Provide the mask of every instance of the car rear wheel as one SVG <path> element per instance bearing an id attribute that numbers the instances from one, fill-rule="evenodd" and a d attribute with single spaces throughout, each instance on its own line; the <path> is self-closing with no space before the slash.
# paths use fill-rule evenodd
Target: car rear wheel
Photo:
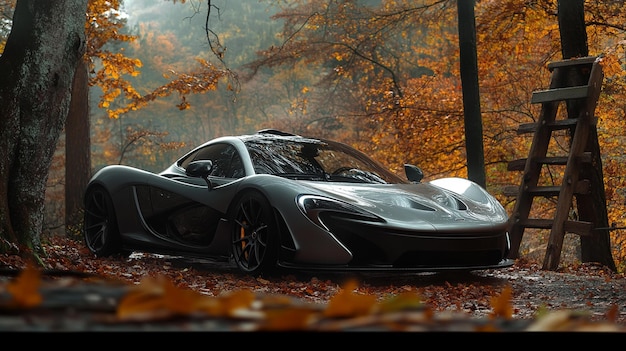
<path id="1" fill-rule="evenodd" d="M 117 224 L 115 212 L 111 198 L 108 192 L 103 187 L 95 187 L 88 189 L 85 198 L 84 225 L 83 232 L 85 243 L 89 250 L 98 256 L 107 256 L 119 253 L 121 252 L 121 239 Z"/>
<path id="2" fill-rule="evenodd" d="M 233 208 L 231 216 L 232 230 L 232 253 L 238 268 L 244 272 L 257 275 L 263 272 L 269 273 L 276 267 L 278 235 L 277 224 L 272 207 L 267 199 L 261 194 L 257 192 L 247 192 L 240 197 Z"/>

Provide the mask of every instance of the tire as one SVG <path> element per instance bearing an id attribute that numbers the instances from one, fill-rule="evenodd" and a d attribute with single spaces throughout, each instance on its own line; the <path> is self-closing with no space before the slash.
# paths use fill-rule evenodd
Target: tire
<path id="1" fill-rule="evenodd" d="M 85 243 L 89 250 L 97 256 L 102 257 L 109 256 L 122 253 L 121 240 L 112 199 L 108 192 L 103 187 L 93 187 L 88 189 L 85 198 L 84 224 L 83 233 Z"/>
<path id="2" fill-rule="evenodd" d="M 263 273 L 270 273 L 275 270 L 278 254 L 279 232 L 273 209 L 268 200 L 260 192 L 252 191 L 243 194 L 235 204 L 231 212 L 230 220 L 232 224 L 231 247 L 234 260 L 240 270 L 251 275 L 259 275 Z"/>

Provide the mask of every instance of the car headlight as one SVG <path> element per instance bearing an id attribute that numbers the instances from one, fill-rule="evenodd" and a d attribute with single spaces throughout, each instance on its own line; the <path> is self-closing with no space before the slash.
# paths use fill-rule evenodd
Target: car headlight
<path id="1" fill-rule="evenodd" d="M 325 230 L 329 231 L 329 229 L 323 222 L 321 214 L 325 212 L 332 212 L 341 215 L 346 218 L 359 219 L 379 222 L 383 221 L 381 218 L 369 212 L 348 203 L 333 199 L 314 195 L 302 195 L 297 199 L 297 203 L 302 213 L 308 217 L 311 221 Z"/>

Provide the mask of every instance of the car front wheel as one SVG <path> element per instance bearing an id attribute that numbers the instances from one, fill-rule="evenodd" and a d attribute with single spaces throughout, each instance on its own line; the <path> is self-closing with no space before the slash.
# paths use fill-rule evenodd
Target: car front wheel
<path id="1" fill-rule="evenodd" d="M 232 253 L 238 268 L 244 272 L 257 275 L 263 272 L 269 272 L 275 268 L 277 257 L 277 245 L 278 239 L 277 222 L 274 216 L 273 210 L 268 200 L 261 194 L 257 192 L 249 192 L 242 195 L 236 203 L 231 213 L 232 233 Z"/>
<path id="2" fill-rule="evenodd" d="M 117 225 L 115 212 L 111 198 L 108 192 L 103 187 L 93 187 L 88 190 L 85 197 L 84 226 L 83 232 L 85 243 L 89 250 L 98 256 L 107 256 L 119 253 L 121 252 L 121 240 L 119 231 Z"/>

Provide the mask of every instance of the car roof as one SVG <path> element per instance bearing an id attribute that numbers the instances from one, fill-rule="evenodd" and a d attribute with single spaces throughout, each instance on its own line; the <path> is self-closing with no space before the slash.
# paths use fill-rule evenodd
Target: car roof
<path id="1" fill-rule="evenodd" d="M 240 141 L 244 143 L 250 141 L 265 141 L 288 140 L 299 142 L 324 143 L 331 144 L 341 144 L 341 143 L 325 139 L 305 137 L 295 134 L 274 129 L 262 129 L 253 134 L 234 135 L 217 137 L 195 147 L 178 159 L 178 162 L 197 150 L 211 144 L 223 142 L 228 142 L 236 144 Z"/>

